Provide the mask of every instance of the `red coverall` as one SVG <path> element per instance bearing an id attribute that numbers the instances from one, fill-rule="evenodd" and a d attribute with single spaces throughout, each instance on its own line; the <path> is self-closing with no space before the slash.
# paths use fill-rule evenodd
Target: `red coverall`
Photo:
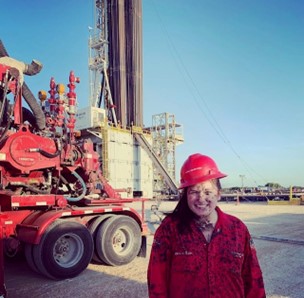
<path id="1" fill-rule="evenodd" d="M 155 234 L 148 269 L 148 289 L 150 298 L 201 298 L 205 297 L 216 298 L 261 298 L 266 297 L 264 287 L 262 273 L 257 258 L 255 249 L 248 230 L 244 223 L 236 217 L 226 214 L 216 207 L 218 214 L 218 220 L 214 229 L 211 241 L 208 244 L 203 234 L 199 229 L 194 221 L 191 225 L 191 233 L 180 234 L 177 229 L 177 221 L 170 216 L 167 216 L 160 225 Z"/>

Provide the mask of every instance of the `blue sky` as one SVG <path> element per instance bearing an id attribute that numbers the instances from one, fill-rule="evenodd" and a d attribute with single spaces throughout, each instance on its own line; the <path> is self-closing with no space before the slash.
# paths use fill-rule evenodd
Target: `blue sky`
<path id="1" fill-rule="evenodd" d="M 244 186 L 264 185 L 268 182 L 275 182 L 287 187 L 291 185 L 304 185 L 304 2 L 300 0 L 188 0 L 143 0 L 143 40 L 144 122 L 146 127 L 152 124 L 152 115 L 167 112 L 174 115 L 177 122 L 183 125 L 185 143 L 177 147 L 177 172 L 188 155 L 198 152 L 209 155 L 215 159 L 222 171 L 229 175 L 222 182 L 224 187 L 241 186 L 240 175 L 244 175 Z M 66 83 L 71 69 L 82 79 L 76 90 L 80 107 L 88 106 L 88 26 L 93 26 L 94 1 L 85 0 L 17 1 L 0 1 L 1 37 L 11 57 L 30 63 L 33 58 L 41 61 L 44 67 L 41 73 L 34 77 L 26 77 L 26 81 L 35 95 L 40 89 L 49 90 L 49 79 L 53 76 L 57 83 Z"/>

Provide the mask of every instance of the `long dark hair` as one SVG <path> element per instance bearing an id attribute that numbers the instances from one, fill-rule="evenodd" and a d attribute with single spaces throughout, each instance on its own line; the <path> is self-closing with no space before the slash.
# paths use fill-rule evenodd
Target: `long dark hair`
<path id="1" fill-rule="evenodd" d="M 179 198 L 179 200 L 175 208 L 170 215 L 173 219 L 177 220 L 177 225 L 178 231 L 182 234 L 189 230 L 190 226 L 190 223 L 193 219 L 195 215 L 190 209 L 188 205 L 187 198 L 187 189 L 189 188 L 183 188 L 181 192 Z"/>
<path id="2" fill-rule="evenodd" d="M 187 197 L 187 193 L 188 187 L 185 188 L 180 192 L 179 200 L 175 208 L 170 215 L 171 216 L 176 220 L 178 221 L 178 223 L 177 227 L 179 232 L 181 233 L 185 233 L 190 230 L 190 224 L 191 222 L 196 216 L 191 210 L 189 207 Z M 221 186 L 220 181 L 219 179 L 215 179 L 213 180 L 219 191 L 221 190 Z"/>

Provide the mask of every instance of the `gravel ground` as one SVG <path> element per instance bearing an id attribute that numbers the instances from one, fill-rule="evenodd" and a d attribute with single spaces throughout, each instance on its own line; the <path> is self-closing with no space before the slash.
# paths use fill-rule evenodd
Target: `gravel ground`
<path id="1" fill-rule="evenodd" d="M 220 202 L 220 206 L 223 210 L 240 218 L 246 223 L 254 239 L 263 273 L 268 298 L 304 298 L 304 284 L 303 280 L 304 272 L 304 206 L 271 206 L 264 203 L 242 203 L 238 205 L 232 202 L 224 203 Z M 172 210 L 177 202 L 160 202 L 159 211 L 155 214 L 150 211 L 151 205 L 157 203 L 149 200 L 146 204 L 145 213 L 150 232 L 148 239 L 148 258 L 137 258 L 130 264 L 119 267 L 114 267 L 92 264 L 80 275 L 74 278 L 61 281 L 54 281 L 46 279 L 31 271 L 23 259 L 15 260 L 7 260 L 5 266 L 5 279 L 9 298 L 46 297 L 58 298 L 65 297 L 94 297 L 113 298 L 122 297 L 147 298 L 146 273 L 149 255 L 154 232 L 158 225 L 163 212 Z M 134 208 L 139 210 L 141 206 L 134 204 Z"/>

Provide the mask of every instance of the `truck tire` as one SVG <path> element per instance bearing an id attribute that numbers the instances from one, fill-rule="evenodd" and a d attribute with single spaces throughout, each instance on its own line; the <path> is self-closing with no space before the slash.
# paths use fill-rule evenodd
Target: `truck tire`
<path id="1" fill-rule="evenodd" d="M 71 221 L 57 220 L 51 224 L 43 235 L 39 244 L 32 247 L 33 259 L 38 270 L 44 275 L 52 279 L 63 279 L 75 277 L 85 270 L 90 262 L 92 257 L 94 245 L 91 234 L 85 226 L 77 222 Z"/>
<path id="2" fill-rule="evenodd" d="M 24 252 L 27 263 L 31 270 L 37 273 L 40 273 L 39 270 L 36 265 L 33 256 L 33 244 L 26 243 L 24 248 Z"/>
<path id="3" fill-rule="evenodd" d="M 139 224 L 132 218 L 128 216 L 113 216 L 101 224 L 96 233 L 95 242 L 96 248 L 96 252 L 99 258 L 106 264 L 114 266 L 118 266 L 130 263 L 138 254 L 140 250 L 141 244 L 141 230 Z"/>
<path id="4" fill-rule="evenodd" d="M 96 236 L 96 232 L 99 227 L 104 221 L 113 216 L 113 214 L 104 214 L 97 217 L 90 222 L 88 226 L 88 230 L 89 230 L 92 236 L 94 243 L 95 243 Z M 101 260 L 96 252 L 96 248 L 95 246 L 92 258 L 96 263 L 103 263 L 103 261 Z"/>

